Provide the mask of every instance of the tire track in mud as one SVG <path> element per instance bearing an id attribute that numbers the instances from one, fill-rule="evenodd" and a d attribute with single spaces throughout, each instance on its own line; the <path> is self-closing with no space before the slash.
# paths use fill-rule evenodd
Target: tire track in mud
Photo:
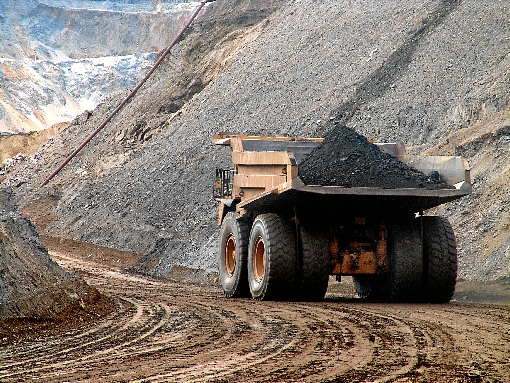
<path id="1" fill-rule="evenodd" d="M 474 382 L 489 376 L 505 381 L 510 379 L 510 352 L 506 346 L 510 340 L 510 309 L 504 306 L 463 305 L 390 305 L 369 303 L 332 296 L 324 302 L 260 302 L 247 299 L 225 299 L 216 288 L 180 284 L 126 274 L 104 266 L 58 253 L 52 253 L 53 258 L 66 268 L 79 272 L 91 283 L 116 299 L 118 310 L 92 326 L 45 339 L 13 345 L 0 350 L 0 382 L 34 381 L 55 382 L 76 381 L 143 382 L 358 382 L 399 382 L 444 381 Z M 484 344 L 475 340 L 484 338 Z"/>

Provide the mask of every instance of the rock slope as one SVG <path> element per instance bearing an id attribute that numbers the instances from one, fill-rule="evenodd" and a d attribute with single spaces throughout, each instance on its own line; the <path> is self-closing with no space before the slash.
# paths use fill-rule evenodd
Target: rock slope
<path id="1" fill-rule="evenodd" d="M 47 229 L 49 233 L 146 254 L 146 263 L 154 274 L 169 276 L 180 266 L 207 272 L 214 271 L 217 235 L 215 202 L 211 195 L 215 167 L 229 166 L 229 151 L 210 145 L 212 133 L 227 131 L 262 135 L 324 136 L 333 124 L 344 125 L 376 141 L 403 141 L 414 153 L 465 154 L 472 160 L 475 194 L 439 210 L 452 219 L 459 243 L 460 264 L 459 275 L 464 278 L 493 279 L 506 274 L 509 266 L 508 191 L 509 136 L 506 129 L 510 103 L 507 91 L 509 85 L 510 19 L 509 5 L 505 1 L 437 0 L 404 3 L 373 0 L 355 3 L 348 1 L 251 1 L 229 0 L 213 2 L 157 74 L 99 136 L 47 188 L 39 189 L 38 185 L 117 103 L 114 97 L 80 118 L 29 160 L 10 169 L 5 184 L 16 188 L 22 206 L 48 200 L 57 201 L 49 208 L 56 218 Z"/>
<path id="2" fill-rule="evenodd" d="M 19 318 L 43 320 L 54 319 L 72 309 L 83 307 L 98 300 L 100 296 L 98 291 L 64 270 L 49 258 L 48 253 L 41 241 L 33 225 L 28 220 L 12 210 L 6 210 L 7 204 L 3 203 L 0 213 L 0 320 Z M 9 194 L 3 189 L 0 193 L 0 198 L 4 203 Z"/>
<path id="3" fill-rule="evenodd" d="M 165 47 L 180 28 L 192 9 L 192 5 L 184 3 L 175 5 L 173 1 L 136 0 L 127 2 L 121 1 L 76 1 L 72 2 L 27 0 L 22 2 L 11 0 L 3 0 L 0 5 L 0 133 L 15 133 L 40 130 L 63 121 L 69 121 L 85 110 L 92 110 L 109 94 L 134 86 L 137 80 L 143 77 L 152 63 L 156 52 Z"/>

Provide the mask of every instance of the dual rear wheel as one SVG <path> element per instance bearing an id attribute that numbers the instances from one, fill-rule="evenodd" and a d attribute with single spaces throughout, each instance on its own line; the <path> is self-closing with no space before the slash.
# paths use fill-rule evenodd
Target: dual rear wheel
<path id="1" fill-rule="evenodd" d="M 248 297 L 250 293 L 248 284 L 247 273 L 248 245 L 250 230 L 250 226 L 248 221 L 242 218 L 236 218 L 231 211 L 224 217 L 220 232 L 220 237 L 218 257 L 219 275 L 220 283 L 226 297 Z"/>
<path id="2" fill-rule="evenodd" d="M 421 292 L 422 299 L 427 302 L 434 303 L 448 303 L 454 294 L 457 275 L 457 258 L 456 241 L 453 229 L 449 222 L 446 218 L 437 216 L 425 216 L 423 219 L 423 241 L 424 261 L 423 282 Z"/>
<path id="3" fill-rule="evenodd" d="M 455 236 L 452 227 L 446 218 L 435 216 L 426 216 L 422 218 L 422 233 L 420 227 L 413 222 L 405 222 L 395 223 L 388 228 L 388 254 L 390 265 L 390 272 L 382 276 L 364 275 L 353 277 L 355 289 L 360 297 L 365 298 L 393 302 L 417 302 L 444 303 L 449 302 L 455 291 L 457 272 L 457 256 Z"/>
<path id="4" fill-rule="evenodd" d="M 254 221 L 251 231 L 248 249 L 248 280 L 252 297 L 256 299 L 270 299 L 274 300 L 283 299 L 291 299 L 295 282 L 296 256 L 295 235 L 291 222 L 284 221 L 281 217 L 275 214 L 261 214 Z"/>
<path id="5" fill-rule="evenodd" d="M 305 228 L 300 228 L 298 236 L 293 222 L 275 214 L 261 214 L 255 218 L 250 230 L 241 218 L 235 219 L 233 214 L 229 213 L 225 218 L 220 233 L 220 246 L 218 259 L 221 285 L 226 296 L 230 297 L 245 296 L 248 290 L 254 299 L 287 300 L 323 300 L 327 288 L 329 273 L 329 251 L 327 238 L 319 232 Z M 236 238 L 236 232 L 241 238 Z"/>
<path id="6" fill-rule="evenodd" d="M 244 218 L 236 218 L 233 213 L 228 213 L 221 226 L 218 258 L 220 282 L 226 297 L 252 297 L 256 299 L 287 300 L 295 299 L 311 301 L 324 299 L 330 272 L 328 239 L 321 230 L 302 226 L 297 233 L 293 222 L 275 214 L 263 214 L 256 217 L 252 224 Z M 356 291 L 363 298 L 393 302 L 412 302 L 421 301 L 435 303 L 444 303 L 449 301 L 454 293 L 457 273 L 457 256 L 455 238 L 452 227 L 446 218 L 430 216 L 422 218 L 422 233 L 414 221 L 402 221 L 388 225 L 388 249 L 389 273 L 382 275 L 360 275 L 353 278 Z"/>

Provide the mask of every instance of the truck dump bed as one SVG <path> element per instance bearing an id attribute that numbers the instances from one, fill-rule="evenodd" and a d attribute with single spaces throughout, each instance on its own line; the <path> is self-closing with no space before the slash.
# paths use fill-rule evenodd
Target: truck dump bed
<path id="1" fill-rule="evenodd" d="M 405 147 L 401 144 L 376 144 L 381 150 L 394 156 L 400 161 L 428 175 L 438 177 L 451 187 L 442 189 L 357 187 L 305 185 L 298 175 L 299 164 L 323 141 L 319 138 L 298 138 L 247 136 L 227 134 L 218 134 L 213 137 L 214 144 L 231 146 L 232 152 L 232 159 L 234 166 L 233 177 L 230 181 L 231 185 L 223 190 L 228 190 L 228 196 L 224 193 L 217 193 L 216 197 L 228 205 L 234 200 L 238 201 L 236 207 L 240 212 L 244 209 L 255 210 L 291 207 L 302 202 L 323 207 L 342 205 L 346 210 L 355 205 L 371 211 L 393 211 L 420 212 L 467 195 L 471 192 L 468 163 L 465 158 L 454 156 L 414 156 L 406 154 Z"/>

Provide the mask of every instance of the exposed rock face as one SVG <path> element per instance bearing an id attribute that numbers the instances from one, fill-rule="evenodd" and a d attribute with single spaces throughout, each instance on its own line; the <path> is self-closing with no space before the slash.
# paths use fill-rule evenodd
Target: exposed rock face
<path id="1" fill-rule="evenodd" d="M 25 318 L 52 319 L 74 306 L 82 306 L 98 299 L 99 295 L 97 290 L 89 286 L 83 281 L 78 280 L 51 260 L 34 227 L 28 220 L 12 210 L 12 195 L 5 189 L 0 191 L 0 216 L 0 319 L 13 318 Z"/>
<path id="2" fill-rule="evenodd" d="M 139 79 L 143 77 L 152 64 L 156 53 L 167 45 L 175 36 L 192 9 L 190 4 L 161 1 L 138 0 L 134 1 L 79 1 L 69 2 L 48 0 L 44 1 L 29 0 L 23 1 L 6 0 L 0 3 L 0 132 L 16 133 L 43 129 L 63 121 L 70 121 L 84 110 L 91 110 L 109 94 L 134 86 Z"/>
<path id="3" fill-rule="evenodd" d="M 175 265 L 214 271 L 217 239 L 216 204 L 211 195 L 215 167 L 231 166 L 229 151 L 211 145 L 211 134 L 223 131 L 252 134 L 300 136 L 325 136 L 334 121 L 380 142 L 402 141 L 417 154 L 431 149 L 430 154 L 465 154 L 471 162 L 475 193 L 441 209 L 453 222 L 459 244 L 460 263 L 459 274 L 462 278 L 492 279 L 508 274 L 509 267 L 510 177 L 509 102 L 509 4 L 502 1 L 429 1 L 405 3 L 381 1 L 260 1 L 222 0 L 212 5 L 155 75 L 121 113 L 44 190 L 37 187 L 117 103 L 122 94 L 108 100 L 85 118 L 78 120 L 33 157 L 11 169 L 5 184 L 16 187 L 23 204 L 48 197 L 60 201 L 51 210 L 58 218 L 47 228 L 52 234 L 147 254 L 154 274 L 168 275 Z"/>

